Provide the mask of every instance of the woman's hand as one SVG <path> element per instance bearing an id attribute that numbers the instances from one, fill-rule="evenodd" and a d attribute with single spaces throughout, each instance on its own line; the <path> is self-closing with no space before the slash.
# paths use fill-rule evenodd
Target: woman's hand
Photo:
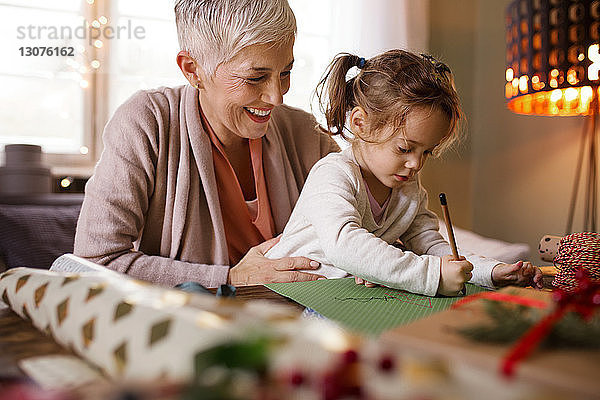
<path id="1" fill-rule="evenodd" d="M 312 281 L 323 277 L 319 275 L 301 272 L 296 270 L 314 270 L 320 267 L 319 263 L 304 257 L 288 257 L 277 259 L 268 259 L 263 255 L 279 241 L 278 237 L 266 241 L 250 249 L 237 265 L 236 265 L 229 270 L 228 283 L 234 286 L 241 286 L 280 282 Z"/>
<path id="2" fill-rule="evenodd" d="M 534 266 L 529 262 L 518 261 L 517 263 L 511 264 L 499 264 L 494 267 L 492 271 L 492 280 L 495 286 L 499 287 L 508 285 L 525 286 L 531 285 L 535 288 L 539 289 L 543 288 L 542 272 L 539 268 Z"/>

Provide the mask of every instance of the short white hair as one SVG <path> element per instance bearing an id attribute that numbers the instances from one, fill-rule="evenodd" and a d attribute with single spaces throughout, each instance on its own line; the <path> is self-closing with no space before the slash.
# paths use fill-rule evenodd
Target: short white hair
<path id="1" fill-rule="evenodd" d="M 194 58 L 209 76 L 213 75 L 218 65 L 230 60 L 243 48 L 256 44 L 284 44 L 295 38 L 297 28 L 294 14 L 286 0 L 175 0 L 175 13 L 178 37 L 181 50 L 186 51 Z"/>

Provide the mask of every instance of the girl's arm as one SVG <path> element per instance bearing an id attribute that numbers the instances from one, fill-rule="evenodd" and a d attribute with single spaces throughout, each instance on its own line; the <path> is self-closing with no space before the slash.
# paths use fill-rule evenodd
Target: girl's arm
<path id="1" fill-rule="evenodd" d="M 428 295 L 436 295 L 440 277 L 440 258 L 432 255 L 418 255 L 398 249 L 372 234 L 362 227 L 362 220 L 357 199 L 357 179 L 348 168 L 332 163 L 322 163 L 316 165 L 311 172 L 294 211 L 298 215 L 292 218 L 304 218 L 309 226 L 308 231 L 312 230 L 329 263 L 351 274 L 374 283 Z"/>
<path id="2" fill-rule="evenodd" d="M 470 282 L 487 287 L 493 287 L 510 285 L 542 287 L 542 277 L 541 270 L 528 262 L 519 262 L 512 264 L 506 264 L 494 259 L 482 256 L 460 249 L 460 243 L 457 243 L 460 255 L 465 257 L 474 266 Z M 451 248 L 439 232 L 439 220 L 436 215 L 427 208 L 428 200 L 426 192 L 421 186 L 419 211 L 413 223 L 401 238 L 407 248 L 419 254 L 429 254 L 441 256 L 452 254 Z"/>
<path id="3" fill-rule="evenodd" d="M 441 257 L 452 254 L 452 251 L 449 244 L 442 236 L 439 232 L 439 219 L 433 212 L 428 209 L 428 196 L 426 190 L 420 185 L 419 202 L 419 210 L 413 222 L 407 231 L 400 238 L 408 249 L 418 254 L 426 254 L 435 255 Z M 460 255 L 465 257 L 473 266 L 471 282 L 482 286 L 491 287 L 495 287 L 492 277 L 492 272 L 495 266 L 502 263 L 500 261 L 482 256 L 460 249 L 460 243 L 457 243 Z"/>

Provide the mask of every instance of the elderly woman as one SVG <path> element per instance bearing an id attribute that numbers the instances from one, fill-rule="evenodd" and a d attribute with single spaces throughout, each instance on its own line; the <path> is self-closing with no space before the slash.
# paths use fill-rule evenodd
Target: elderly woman
<path id="1" fill-rule="evenodd" d="M 75 254 L 137 278 L 165 285 L 173 285 L 186 281 L 196 281 L 210 288 L 228 282 L 237 285 L 318 279 L 317 275 L 296 271 L 320 267 L 318 263 L 302 257 L 269 260 L 262 255 L 278 240 L 273 238 L 283 230 L 310 169 L 318 159 L 337 148 L 334 142 L 316 129 L 316 122 L 308 113 L 283 105 L 283 96 L 289 89 L 296 29 L 295 18 L 286 0 L 177 0 L 175 6 L 176 22 L 181 49 L 176 61 L 190 85 L 137 92 L 120 107 L 104 129 L 104 152 L 88 184 L 75 239 Z"/>

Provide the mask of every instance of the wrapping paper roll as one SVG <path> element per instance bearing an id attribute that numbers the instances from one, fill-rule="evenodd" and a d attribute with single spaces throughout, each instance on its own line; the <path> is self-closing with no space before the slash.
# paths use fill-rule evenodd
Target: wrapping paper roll
<path id="1" fill-rule="evenodd" d="M 248 333 L 253 330 L 260 331 L 268 328 L 271 334 L 278 332 L 269 322 L 289 319 L 289 309 L 284 306 L 262 302 L 247 303 L 157 287 L 116 274 L 83 273 L 79 274 L 65 273 L 26 268 L 15 268 L 0 275 L 0 298 L 22 317 L 30 320 L 36 328 L 53 336 L 56 341 L 96 365 L 110 377 L 120 379 L 143 379 L 164 378 L 178 380 L 192 378 L 194 371 L 194 357 L 196 353 Z"/>

